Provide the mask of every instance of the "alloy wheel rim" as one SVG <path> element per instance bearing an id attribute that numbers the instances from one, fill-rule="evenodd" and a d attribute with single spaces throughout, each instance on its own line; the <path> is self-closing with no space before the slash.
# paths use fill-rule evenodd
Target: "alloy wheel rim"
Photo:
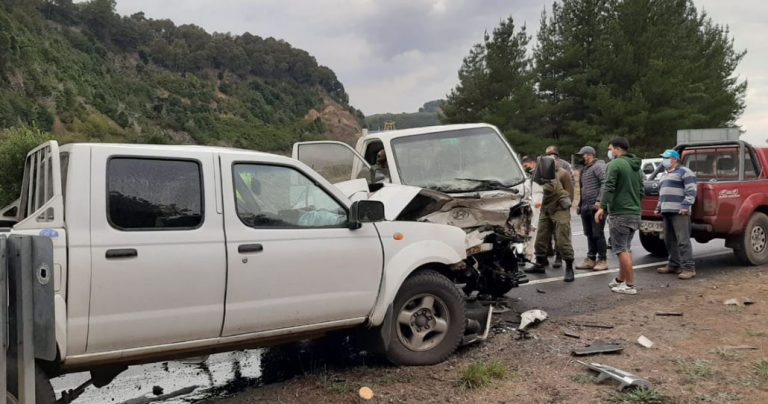
<path id="1" fill-rule="evenodd" d="M 397 332 L 400 342 L 411 351 L 422 352 L 432 349 L 443 341 L 447 333 L 450 322 L 450 317 L 446 303 L 440 297 L 430 294 L 420 294 L 409 299 L 400 309 L 397 320 Z"/>

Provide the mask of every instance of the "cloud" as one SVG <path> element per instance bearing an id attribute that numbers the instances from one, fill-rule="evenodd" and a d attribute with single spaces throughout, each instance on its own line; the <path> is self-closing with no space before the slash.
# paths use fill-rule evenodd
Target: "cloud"
<path id="1" fill-rule="evenodd" d="M 551 6 L 552 0 L 319 0 L 308 1 L 288 0 L 220 0 L 215 2 L 199 0 L 118 0 L 117 9 L 122 15 L 144 10 L 149 18 L 170 18 L 177 24 L 194 23 L 209 31 L 228 32 L 240 34 L 246 31 L 258 36 L 281 38 L 315 56 L 319 62 L 333 69 L 347 89 L 352 104 L 367 113 L 415 111 L 426 101 L 444 97 L 458 82 L 457 72 L 470 47 L 481 40 L 484 32 L 492 30 L 503 19 L 512 16 L 518 26 L 527 25 L 528 33 L 535 38 L 542 10 Z M 729 26 L 738 49 L 747 49 L 748 53 L 737 70 L 739 77 L 748 79 L 747 108 L 739 122 L 749 132 L 768 134 L 768 81 L 763 74 L 768 47 L 764 17 L 768 12 L 768 4 L 760 0 L 741 0 L 737 2 L 725 2 L 721 0 L 693 0 L 700 10 L 705 10 L 714 21 Z"/>

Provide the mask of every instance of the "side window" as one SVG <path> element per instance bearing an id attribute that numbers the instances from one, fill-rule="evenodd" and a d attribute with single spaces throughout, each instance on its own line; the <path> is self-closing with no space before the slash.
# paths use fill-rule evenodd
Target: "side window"
<path id="1" fill-rule="evenodd" d="M 739 173 L 738 149 L 732 148 L 726 149 L 718 149 L 717 151 L 715 165 L 717 178 L 726 180 L 731 179 L 738 179 Z"/>
<path id="2" fill-rule="evenodd" d="M 179 230 L 199 228 L 203 221 L 203 200 L 201 174 L 201 169 L 198 162 L 182 160 L 172 160 L 145 158 L 120 158 L 109 159 L 107 170 L 107 211 L 108 219 L 112 226 L 120 230 L 130 231 L 143 230 Z"/>
<path id="3" fill-rule="evenodd" d="M 246 226 L 258 228 L 307 228 L 330 227 L 345 227 L 347 216 L 346 209 L 311 180 L 293 167 L 240 163 L 233 166 L 233 176 L 237 215 Z"/>
<path id="4" fill-rule="evenodd" d="M 684 165 L 694 172 L 698 179 L 706 178 L 710 179 L 715 177 L 713 161 L 715 154 L 710 150 L 697 150 L 689 154 L 688 153 L 684 159 Z"/>
<path id="5" fill-rule="evenodd" d="M 759 172 L 760 174 L 760 169 L 758 161 L 756 158 L 753 158 L 753 150 L 747 150 L 745 157 L 745 168 L 744 177 L 747 179 L 752 179 L 757 178 Z"/>
<path id="6" fill-rule="evenodd" d="M 336 183 L 346 181 L 353 179 L 366 179 L 370 177 L 370 173 L 367 167 L 354 152 L 352 149 L 345 145 L 332 143 L 311 143 L 309 144 L 300 144 L 298 147 L 297 159 L 308 165 L 331 183 Z"/>

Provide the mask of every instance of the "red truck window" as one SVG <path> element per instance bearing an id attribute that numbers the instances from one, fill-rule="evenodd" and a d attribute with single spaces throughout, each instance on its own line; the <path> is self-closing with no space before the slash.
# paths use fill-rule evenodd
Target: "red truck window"
<path id="1" fill-rule="evenodd" d="M 685 151 L 683 159 L 683 163 L 696 174 L 697 178 L 707 180 L 713 179 L 724 180 L 737 180 L 739 177 L 739 149 L 736 147 L 713 147 L 709 148 L 695 149 Z M 745 156 L 745 167 L 744 178 L 756 178 L 760 170 L 751 155 L 751 151 L 748 150 Z"/>

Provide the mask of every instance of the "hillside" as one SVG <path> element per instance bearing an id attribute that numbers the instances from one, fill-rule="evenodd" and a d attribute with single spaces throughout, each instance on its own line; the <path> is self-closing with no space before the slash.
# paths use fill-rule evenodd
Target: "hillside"
<path id="1" fill-rule="evenodd" d="M 314 57 L 282 40 L 251 35 L 210 34 L 195 25 L 176 25 L 173 21 L 151 19 L 140 13 L 124 17 L 114 13 L 115 0 L 95 0 L 78 4 L 68 0 L 0 0 L 0 129 L 26 124 L 50 132 L 63 141 L 73 140 L 213 144 L 283 152 L 296 140 L 333 138 L 352 142 L 360 132 L 363 115 L 348 104 L 348 95 L 332 70 L 318 64 Z"/>
<path id="2" fill-rule="evenodd" d="M 418 112 L 412 113 L 404 113 L 394 114 L 390 113 L 369 115 L 365 119 L 366 127 L 373 131 L 383 130 L 386 122 L 394 122 L 397 129 L 403 129 L 439 125 L 441 121 L 440 117 L 442 113 L 443 100 L 434 100 L 426 103 L 420 108 Z"/>

